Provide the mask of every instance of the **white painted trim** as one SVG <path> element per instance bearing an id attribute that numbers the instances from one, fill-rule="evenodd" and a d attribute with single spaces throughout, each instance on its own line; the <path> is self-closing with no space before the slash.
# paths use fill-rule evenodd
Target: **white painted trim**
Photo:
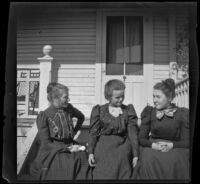
<path id="1" fill-rule="evenodd" d="M 152 11 L 152 9 L 146 8 L 102 8 L 103 13 L 106 13 L 108 15 L 113 15 L 113 13 L 115 13 L 119 15 L 128 16 L 128 15 L 135 16 L 144 15 L 144 12 L 148 12 Z"/>
<path id="2" fill-rule="evenodd" d="M 143 60 L 144 66 L 143 64 L 144 70 L 144 83 L 146 87 L 146 96 L 143 98 L 146 98 L 146 102 L 150 104 L 151 105 L 153 105 L 153 78 L 154 70 L 153 51 L 153 18 L 152 13 L 146 13 L 143 20 L 144 21 L 143 28 L 144 34 L 143 32 L 144 38 L 143 36 L 144 44 L 143 42 L 144 48 L 143 52 L 144 54 L 144 62 Z"/>
<path id="3" fill-rule="evenodd" d="M 126 74 L 127 79 L 126 77 L 126 83 L 131 82 L 137 83 L 141 83 L 144 82 L 144 76 L 142 75 L 143 76 L 129 75 L 131 76 L 127 75 Z M 123 80 L 123 76 L 121 75 L 107 75 L 105 76 L 107 80 L 115 78 L 116 79 Z M 103 67 L 105 67 L 105 64 L 102 64 Z"/>
<path id="4" fill-rule="evenodd" d="M 35 122 L 32 127 L 30 131 L 27 133 L 27 137 L 25 142 L 24 145 L 25 145 L 22 149 L 24 150 L 21 150 L 22 155 L 21 153 L 21 155 L 17 155 L 17 173 L 18 175 L 20 171 L 26 158 L 29 151 L 31 147 L 36 136 L 38 131 L 37 128 L 36 122 Z"/>
<path id="5" fill-rule="evenodd" d="M 96 104 L 100 104 L 101 102 L 101 97 L 102 85 L 101 87 L 102 79 L 102 61 L 102 13 L 101 9 L 97 9 L 96 16 L 96 53 L 95 76 L 95 92 Z"/>
<path id="6" fill-rule="evenodd" d="M 37 60 L 45 62 L 49 62 L 53 61 L 53 57 L 48 56 L 44 56 L 42 57 L 38 57 Z"/>
<path id="7" fill-rule="evenodd" d="M 25 114 L 29 115 L 28 114 L 29 110 L 29 94 L 30 88 L 29 83 L 30 82 L 26 81 L 27 85 L 26 84 L 28 93 L 26 93 L 25 98 L 25 108 L 26 106 L 25 110 Z M 29 75 L 28 78 L 29 80 Z"/>
<path id="8" fill-rule="evenodd" d="M 31 82 L 38 81 L 38 78 L 32 78 L 31 80 L 26 78 L 17 78 L 17 82 L 20 81 L 28 82 L 26 81 Z"/>
<path id="9" fill-rule="evenodd" d="M 96 67 L 95 80 L 95 100 L 96 104 L 99 104 L 101 101 L 101 89 L 102 91 L 101 86 L 102 81 L 101 70 L 101 63 L 96 63 Z"/>
<path id="10" fill-rule="evenodd" d="M 23 118 L 30 119 L 36 119 L 37 117 L 37 115 L 23 115 L 25 116 L 21 115 L 23 116 L 17 116 L 17 119 L 25 119 Z"/>
<path id="11" fill-rule="evenodd" d="M 56 62 L 55 65 L 55 69 L 59 69 L 57 68 L 62 69 L 80 69 L 78 68 L 85 69 L 91 68 L 95 69 L 95 64 L 94 63 L 88 64 L 68 64 L 60 63 Z"/>
<path id="12" fill-rule="evenodd" d="M 40 69 L 40 65 L 38 64 L 33 64 L 27 63 L 29 64 L 17 64 L 17 69 Z"/>
<path id="13" fill-rule="evenodd" d="M 53 77 L 52 73 L 53 69 L 52 70 L 53 66 L 53 62 L 52 64 L 53 58 L 45 58 L 48 60 L 46 60 L 43 58 L 38 58 L 40 65 L 40 79 L 39 96 L 39 110 L 42 111 L 40 110 L 45 110 L 49 105 L 49 103 L 47 99 L 47 95 L 46 90 L 48 83 L 52 81 L 52 77 Z"/>

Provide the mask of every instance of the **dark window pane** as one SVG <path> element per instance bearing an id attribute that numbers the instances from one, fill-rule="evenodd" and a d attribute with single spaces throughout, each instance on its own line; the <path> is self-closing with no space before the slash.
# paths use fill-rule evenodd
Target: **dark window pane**
<path id="1" fill-rule="evenodd" d="M 106 75 L 123 75 L 123 64 L 106 64 Z"/>
<path id="2" fill-rule="evenodd" d="M 142 17 L 126 17 L 126 54 L 127 60 L 126 58 L 127 63 L 141 63 L 142 61 L 142 53 L 143 47 L 142 49 L 143 37 L 142 21 Z"/>
<path id="3" fill-rule="evenodd" d="M 107 45 L 106 59 L 107 63 L 123 63 L 124 51 L 124 18 L 122 17 L 118 17 L 118 16 L 116 17 L 108 17 L 107 20 L 107 42 L 106 47 Z"/>
<path id="4" fill-rule="evenodd" d="M 125 18 L 127 20 L 124 23 L 124 21 L 124 17 L 120 16 L 111 16 L 107 18 L 107 29 L 106 52 L 106 75 L 123 75 L 123 67 L 124 69 L 123 63 L 126 62 L 126 75 L 143 75 L 143 18 L 141 17 L 136 17 L 130 16 Z M 126 33 L 124 36 L 124 24 L 125 23 L 126 29 Z M 125 46 L 126 46 L 124 49 L 124 38 L 126 38 L 126 41 Z"/>

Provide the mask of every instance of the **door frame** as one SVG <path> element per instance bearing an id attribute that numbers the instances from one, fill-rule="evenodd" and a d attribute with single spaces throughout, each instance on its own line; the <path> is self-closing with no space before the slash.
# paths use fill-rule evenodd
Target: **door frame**
<path id="1" fill-rule="evenodd" d="M 143 75 L 141 76 L 131 75 L 126 78 L 126 82 L 142 82 L 145 84 L 146 90 L 146 96 L 144 96 L 145 99 L 148 104 L 152 104 L 153 102 L 153 70 L 154 66 L 153 61 L 153 19 L 152 12 L 150 11 L 139 10 L 135 11 L 130 11 L 132 10 L 127 11 L 123 9 L 119 12 L 119 8 L 118 11 L 114 10 L 111 11 L 103 9 L 98 9 L 97 12 L 96 17 L 97 24 L 96 47 L 97 45 L 96 52 L 97 57 L 96 60 L 96 95 L 97 103 L 101 104 L 105 103 L 103 89 L 104 91 L 104 86 L 105 76 L 108 80 L 109 78 L 113 78 L 113 76 L 117 79 L 121 79 L 122 81 L 122 75 L 105 75 L 106 70 L 106 46 L 105 48 L 106 42 L 106 21 L 107 16 L 142 16 L 143 18 Z M 98 83 L 100 82 L 101 84 Z"/>

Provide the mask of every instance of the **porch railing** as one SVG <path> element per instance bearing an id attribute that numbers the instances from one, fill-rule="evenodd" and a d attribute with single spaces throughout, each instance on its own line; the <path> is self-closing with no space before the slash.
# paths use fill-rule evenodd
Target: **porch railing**
<path id="1" fill-rule="evenodd" d="M 28 153 L 35 139 L 37 132 L 36 122 L 36 118 L 39 112 L 44 109 L 48 106 L 48 102 L 46 98 L 46 89 L 47 85 L 52 79 L 52 64 L 53 58 L 49 55 L 52 49 L 51 45 L 47 45 L 43 47 L 43 52 L 44 56 L 36 59 L 40 62 L 38 66 L 30 67 L 26 65 L 23 65 L 17 68 L 17 174 L 19 174 Z"/>
<path id="2" fill-rule="evenodd" d="M 18 68 L 17 71 L 17 118 L 34 118 L 37 116 L 39 107 L 39 93 L 40 75 L 40 71 L 39 69 L 27 68 Z"/>
<path id="3" fill-rule="evenodd" d="M 188 77 L 184 79 L 183 79 L 180 81 L 176 83 L 176 90 L 175 88 L 176 94 L 175 101 L 176 105 L 180 107 L 184 107 L 189 108 L 189 79 Z"/>

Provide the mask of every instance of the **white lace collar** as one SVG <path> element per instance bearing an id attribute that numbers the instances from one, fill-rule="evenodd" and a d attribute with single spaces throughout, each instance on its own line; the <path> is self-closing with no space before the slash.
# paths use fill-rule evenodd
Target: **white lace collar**
<path id="1" fill-rule="evenodd" d="M 112 116 L 117 117 L 121 114 L 123 114 L 121 107 L 115 107 L 109 106 L 109 112 Z"/>

